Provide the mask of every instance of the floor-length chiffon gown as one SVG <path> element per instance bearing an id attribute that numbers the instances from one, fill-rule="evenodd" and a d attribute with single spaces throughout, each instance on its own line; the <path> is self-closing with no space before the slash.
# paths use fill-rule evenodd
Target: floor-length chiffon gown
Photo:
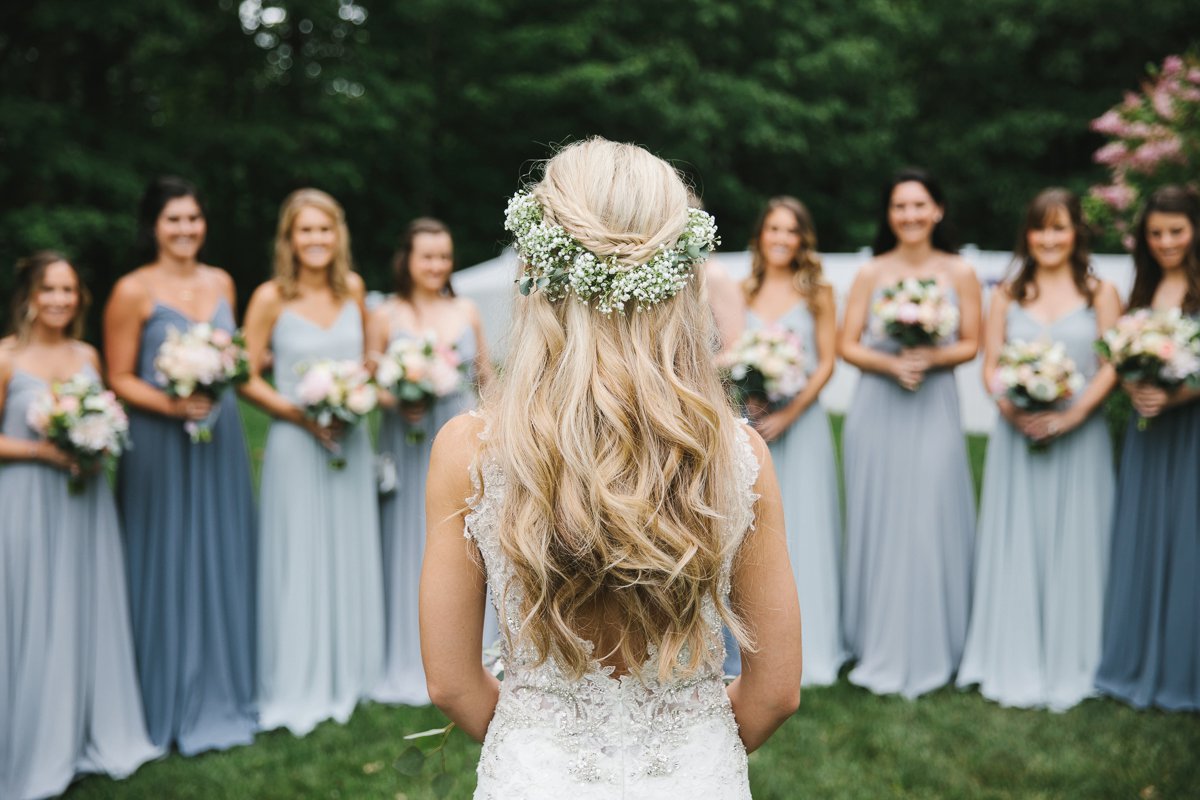
<path id="1" fill-rule="evenodd" d="M 972 614 L 966 646 L 957 679 L 958 686 L 978 684 L 983 695 L 1004 705 L 1065 710 L 1094 693 L 1093 683 L 1100 654 L 1104 586 L 1107 575 L 1114 477 L 1111 442 L 1103 416 L 1097 409 L 1081 426 L 1052 441 L 1043 450 L 1031 451 L 1029 439 L 1001 417 L 989 437 L 980 513 Z M 1099 365 L 1092 345 L 1097 336 L 1094 309 L 1084 305 L 1046 325 L 1015 302 L 1008 306 L 1006 321 L 1008 340 L 1060 342 L 1085 378 L 1091 380 Z"/>
<path id="2" fill-rule="evenodd" d="M 803 685 L 828 685 L 836 682 L 839 670 L 847 656 L 842 642 L 840 585 L 842 542 L 842 521 L 838 488 L 837 469 L 829 420 L 820 402 L 814 402 L 783 434 L 769 445 L 783 498 L 788 548 L 803 616 Z M 812 315 L 803 303 L 796 303 L 775 322 L 767 323 L 750 310 L 746 315 L 746 330 L 777 326 L 788 329 L 799 337 L 804 348 L 807 370 L 810 374 L 817 364 L 816 337 Z"/>
<path id="3" fill-rule="evenodd" d="M 1109 580 L 1105 603 L 1102 653 L 1096 681 L 1097 689 L 1139 708 L 1156 707 L 1171 711 L 1200 711 L 1200 523 L 1200 400 L 1165 410 L 1140 431 L 1135 415 L 1125 433 L 1116 489 Z"/>
<path id="4" fill-rule="evenodd" d="M 117 513 L 112 493 L 103 474 L 88 479 L 80 493 L 70 492 L 67 472 L 40 462 L 14 462 L 0 466 L 0 798 L 30 800 L 61 794 L 80 773 L 104 773 L 121 779 L 163 751 L 151 744 L 146 731 L 133 649 Z M 27 408 L 50 387 L 44 379 L 16 368 L 9 383 L 0 431 L 6 436 L 31 441 L 40 438 L 26 423 Z M 90 365 L 82 370 L 88 378 L 99 380 Z"/>
<path id="5" fill-rule="evenodd" d="M 844 461 L 846 492 L 846 571 L 844 581 L 843 622 L 847 647 L 857 662 L 848 679 L 878 694 L 897 693 L 911 699 L 947 684 L 957 668 L 965 640 L 969 611 L 975 518 L 973 491 L 953 369 L 930 370 L 917 390 L 908 391 L 887 376 L 863 371 L 844 423 Z M 895 353 L 900 347 L 868 326 L 862 341 L 874 349 Z"/>
<path id="6" fill-rule="evenodd" d="M 386 614 L 386 664 L 384 678 L 372 695 L 380 702 L 423 705 L 429 702 L 421 656 L 418 617 L 418 592 L 425 540 L 425 485 L 433 440 L 443 425 L 456 415 L 474 407 L 473 374 L 468 374 L 460 391 L 431 403 L 419 422 L 411 423 L 395 411 L 384 411 L 379 436 L 379 451 L 392 459 L 396 469 L 396 490 L 380 499 Z M 473 364 L 477 348 L 473 327 L 467 325 L 455 342 L 457 354 L 465 364 Z M 412 333 L 396 328 L 389 339 L 413 337 Z"/>
<path id="7" fill-rule="evenodd" d="M 254 673 L 256 518 L 248 455 L 235 393 L 228 389 L 219 400 L 210 443 L 192 443 L 181 420 L 130 408 L 131 449 L 122 457 L 118 475 L 118 494 L 124 535 L 133 629 L 148 730 L 154 744 L 164 747 L 175 744 L 184 755 L 249 743 L 255 734 Z M 194 322 L 172 306 L 157 301 L 142 329 L 136 374 L 146 382 L 160 386 L 153 360 L 169 329 L 187 330 Z M 208 323 L 232 333 L 235 321 L 226 301 L 222 298 Z"/>
<path id="8" fill-rule="evenodd" d="M 373 455 L 365 421 L 347 429 L 340 440 L 344 468 L 332 468 L 333 457 L 307 429 L 278 420 L 271 425 L 265 447 L 260 495 L 259 616 L 259 704 L 262 729 L 286 728 L 300 737 L 328 718 L 343 723 L 380 680 L 383 662 L 383 592 Z M 276 389 L 294 403 L 302 366 L 321 360 L 361 360 L 363 350 L 361 317 L 357 303 L 346 301 L 333 325 L 326 329 L 286 308 L 280 313 L 271 336 Z"/>

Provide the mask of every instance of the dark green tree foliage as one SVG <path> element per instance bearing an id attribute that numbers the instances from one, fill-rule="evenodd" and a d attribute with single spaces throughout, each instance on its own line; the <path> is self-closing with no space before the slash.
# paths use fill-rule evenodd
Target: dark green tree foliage
<path id="1" fill-rule="evenodd" d="M 499 252 L 503 202 L 534 164 L 560 143 L 595 134 L 642 143 L 682 167 L 720 221 L 727 248 L 740 248 L 764 198 L 777 193 L 795 193 L 811 205 L 825 249 L 854 249 L 870 241 L 879 185 L 890 171 L 906 162 L 925 163 L 944 176 L 962 239 L 1006 249 L 1021 205 L 1040 187 L 1057 182 L 1081 190 L 1102 176 L 1089 160 L 1099 141 L 1086 125 L 1135 85 L 1146 64 L 1195 44 L 1200 17 L 1190 0 L 953 1 L 689 0 L 637 3 L 610 0 L 205 0 L 164 2 L 59 0 L 2 4 L 0 25 L 0 289 L 7 295 L 16 256 L 49 245 L 71 252 L 102 301 L 115 278 L 139 262 L 133 246 L 134 210 L 142 187 L 153 174 L 175 173 L 197 182 L 206 196 L 210 230 L 204 258 L 233 272 L 243 295 L 267 276 L 278 205 L 287 192 L 304 185 L 323 187 L 346 205 L 359 267 L 374 288 L 388 288 L 391 248 L 407 220 L 422 213 L 440 216 L 454 228 L 460 263 L 471 263 Z"/>

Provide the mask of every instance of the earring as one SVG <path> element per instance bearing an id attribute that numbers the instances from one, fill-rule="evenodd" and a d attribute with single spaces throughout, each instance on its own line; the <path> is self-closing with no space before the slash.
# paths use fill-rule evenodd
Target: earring
<path id="1" fill-rule="evenodd" d="M 26 320 L 29 324 L 36 320 L 38 313 L 35 307 L 32 304 L 28 306 L 25 314 Z"/>
<path id="2" fill-rule="evenodd" d="M 941 222 L 943 218 L 943 216 L 939 214 L 939 215 L 935 216 L 934 220 L 936 224 Z"/>

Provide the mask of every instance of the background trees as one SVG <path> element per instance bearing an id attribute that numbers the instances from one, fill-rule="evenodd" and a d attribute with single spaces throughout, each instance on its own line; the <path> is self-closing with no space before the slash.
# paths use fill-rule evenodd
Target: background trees
<path id="1" fill-rule="evenodd" d="M 854 249 L 869 242 L 879 185 L 889 171 L 909 161 L 930 166 L 945 180 L 961 237 L 985 247 L 1009 248 L 1019 208 L 1036 189 L 1055 183 L 1082 190 L 1104 176 L 1090 156 L 1103 140 L 1087 124 L 1136 86 L 1147 64 L 1197 45 L 1200 16 L 1191 0 L 974 0 L 860 0 L 671 0 L 638 4 L 612 0 L 210 0 L 165 2 L 57 0 L 4 4 L 0 22 L 0 291 L 8 292 L 14 258 L 37 247 L 59 246 L 73 255 L 102 299 L 116 276 L 133 266 L 133 210 L 145 180 L 164 171 L 190 177 L 205 193 L 211 227 L 206 259 L 231 270 L 244 292 L 265 277 L 278 202 L 293 188 L 310 183 L 330 191 L 347 206 L 358 264 L 373 287 L 386 288 L 390 250 L 407 219 L 423 213 L 442 217 L 455 229 L 460 263 L 469 264 L 498 252 L 504 201 L 533 163 L 558 142 L 595 134 L 643 143 L 690 173 L 721 225 L 727 247 L 740 248 L 762 199 L 778 192 L 796 193 L 813 207 L 825 249 Z"/>

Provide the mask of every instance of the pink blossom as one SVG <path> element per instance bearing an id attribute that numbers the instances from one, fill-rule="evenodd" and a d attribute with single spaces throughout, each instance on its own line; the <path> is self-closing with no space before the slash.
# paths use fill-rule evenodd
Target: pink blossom
<path id="1" fill-rule="evenodd" d="M 1151 101 L 1157 114 L 1162 118 L 1166 120 L 1173 120 L 1176 115 L 1173 99 L 1168 86 L 1161 83 L 1151 94 Z"/>
<path id="2" fill-rule="evenodd" d="M 914 324 L 918 321 L 920 314 L 920 309 L 916 304 L 909 302 L 899 306 L 896 313 L 896 317 L 899 322 L 910 325 Z"/>
<path id="3" fill-rule="evenodd" d="M 1132 205 L 1137 197 L 1137 192 L 1134 188 L 1122 183 L 1092 187 L 1091 194 L 1118 212 L 1124 211 Z"/>
<path id="4" fill-rule="evenodd" d="M 1123 142 L 1110 142 L 1095 152 L 1093 158 L 1096 163 L 1111 165 L 1115 164 L 1125 159 L 1128 154 L 1128 149 Z"/>
<path id="5" fill-rule="evenodd" d="M 1171 55 L 1164 59 L 1162 67 L 1162 75 L 1169 77 L 1178 74 L 1183 71 L 1185 65 L 1183 59 L 1177 55 Z"/>
<path id="6" fill-rule="evenodd" d="M 300 400 L 305 406 L 314 406 L 325 400 L 334 389 L 334 378 L 329 370 L 318 367 L 308 370 L 302 377 L 297 388 L 297 392 Z"/>
<path id="7" fill-rule="evenodd" d="M 59 398 L 58 403 L 59 409 L 64 413 L 69 414 L 73 414 L 77 413 L 80 407 L 80 402 L 78 398 L 72 395 L 66 395 Z"/>
<path id="8" fill-rule="evenodd" d="M 221 329 L 217 329 L 213 331 L 211 338 L 212 343 L 218 347 L 223 348 L 229 346 L 232 342 L 232 338 L 228 331 Z"/>
<path id="9" fill-rule="evenodd" d="M 1200 84 L 1200 68 L 1192 67 L 1194 68 L 1189 69 L 1186 76 L 1189 81 L 1196 84 Z"/>
<path id="10" fill-rule="evenodd" d="M 1128 233 L 1127 233 L 1122 236 L 1122 246 L 1129 252 L 1133 252 L 1135 248 L 1136 242 L 1134 236 Z"/>
<path id="11" fill-rule="evenodd" d="M 1169 361 L 1174 357 L 1176 350 L 1175 343 L 1169 339 L 1164 339 L 1160 344 L 1157 350 L 1157 355 L 1164 361 Z"/>
<path id="12" fill-rule="evenodd" d="M 1101 133 L 1118 136 L 1123 136 L 1127 135 L 1127 123 L 1116 109 L 1110 109 L 1101 116 L 1092 121 L 1090 126 L 1092 130 Z"/>
<path id="13" fill-rule="evenodd" d="M 1121 107 L 1125 110 L 1132 111 L 1140 109 L 1142 105 L 1142 99 L 1140 95 L 1131 91 L 1127 91 L 1124 96 L 1123 102 Z"/>
<path id="14" fill-rule="evenodd" d="M 1163 161 L 1177 161 L 1181 159 L 1182 153 L 1182 141 L 1176 136 L 1172 135 L 1168 138 L 1151 140 L 1142 144 L 1131 154 L 1130 161 L 1131 168 L 1147 173 L 1153 172 Z"/>

